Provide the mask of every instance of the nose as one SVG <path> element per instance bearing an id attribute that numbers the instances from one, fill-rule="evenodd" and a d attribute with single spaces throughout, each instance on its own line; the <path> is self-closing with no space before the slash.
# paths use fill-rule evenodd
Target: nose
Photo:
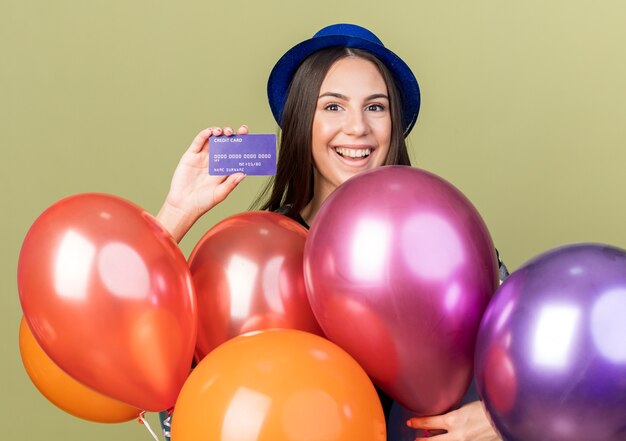
<path id="1" fill-rule="evenodd" d="M 356 136 L 362 136 L 368 134 L 370 129 L 369 125 L 363 110 L 359 109 L 353 109 L 346 112 L 346 116 L 344 126 L 344 132 L 349 135 Z"/>

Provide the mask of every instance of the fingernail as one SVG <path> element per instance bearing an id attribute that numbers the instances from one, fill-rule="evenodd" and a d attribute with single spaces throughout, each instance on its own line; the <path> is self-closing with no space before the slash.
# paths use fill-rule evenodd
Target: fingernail
<path id="1" fill-rule="evenodd" d="M 244 124 L 245 125 L 240 126 L 243 128 L 248 129 L 248 126 Z"/>

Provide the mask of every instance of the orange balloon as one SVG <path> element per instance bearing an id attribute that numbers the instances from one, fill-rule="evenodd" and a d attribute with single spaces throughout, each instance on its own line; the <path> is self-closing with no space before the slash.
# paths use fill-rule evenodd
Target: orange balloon
<path id="1" fill-rule="evenodd" d="M 177 400 L 172 421 L 172 439 L 178 441 L 353 441 L 357 440 L 382 441 L 386 439 L 384 414 L 374 386 L 368 376 L 353 358 L 335 344 L 319 336 L 296 330 L 276 329 L 255 332 L 234 338 L 215 349 L 202 360 L 185 383 Z"/>
<path id="2" fill-rule="evenodd" d="M 200 359 L 226 340 L 251 331 L 274 328 L 297 329 L 323 335 L 310 306 L 305 287 L 303 269 L 303 256 L 307 230 L 295 221 L 285 216 L 270 212 L 253 211 L 234 215 L 222 221 L 209 230 L 196 245 L 189 258 L 189 264 L 196 291 L 198 306 L 198 332 L 195 355 Z"/>
<path id="3" fill-rule="evenodd" d="M 50 359 L 39 345 L 32 334 L 24 318 L 21 319 L 19 334 L 19 344 L 22 360 L 26 371 L 37 389 L 50 401 L 59 408 L 72 415 L 90 421 L 105 423 L 119 423 L 131 420 L 138 417 L 140 410 L 96 392 L 80 383 L 71 377 L 61 369 Z"/>

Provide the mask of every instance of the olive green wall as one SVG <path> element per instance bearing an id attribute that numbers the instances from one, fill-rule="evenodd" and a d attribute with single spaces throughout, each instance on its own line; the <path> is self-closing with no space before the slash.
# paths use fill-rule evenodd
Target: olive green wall
<path id="1" fill-rule="evenodd" d="M 270 133 L 277 130 L 265 99 L 265 82 L 272 65 L 285 50 L 329 23 L 347 21 L 368 26 L 412 67 L 422 87 L 423 101 L 420 117 L 409 139 L 414 162 L 453 182 L 473 201 L 486 220 L 502 256 L 512 270 L 538 253 L 568 242 L 596 241 L 626 247 L 624 190 L 626 155 L 626 27 L 626 3 L 619 1 L 564 0 L 552 1 L 459 0 L 351 1 L 154 1 L 0 0 L 0 123 L 2 223 L 1 269 L 2 305 L 2 438 L 16 440 L 151 440 L 144 428 L 134 422 L 111 426 L 80 421 L 53 407 L 37 392 L 23 370 L 17 346 L 18 325 L 21 314 L 16 285 L 16 265 L 22 239 L 34 219 L 51 204 L 70 194 L 97 191 L 123 196 L 156 214 L 166 193 L 175 163 L 197 131 L 206 126 L 247 123 L 253 132 Z M 245 210 L 263 181 L 259 178 L 248 178 L 227 201 L 199 223 L 181 244 L 187 254 L 206 229 L 228 215 Z"/>

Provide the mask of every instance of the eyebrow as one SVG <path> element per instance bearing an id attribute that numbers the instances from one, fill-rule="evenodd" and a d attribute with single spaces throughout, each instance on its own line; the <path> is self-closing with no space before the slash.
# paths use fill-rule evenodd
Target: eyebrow
<path id="1" fill-rule="evenodd" d="M 349 100 L 349 98 L 345 95 L 339 93 L 333 92 L 325 92 L 318 97 L 318 99 L 325 97 L 333 97 L 344 100 Z M 378 94 L 374 94 L 367 96 L 365 100 L 367 101 L 375 99 L 383 98 L 389 100 L 388 96 L 386 94 L 380 93 L 376 93 Z"/>

